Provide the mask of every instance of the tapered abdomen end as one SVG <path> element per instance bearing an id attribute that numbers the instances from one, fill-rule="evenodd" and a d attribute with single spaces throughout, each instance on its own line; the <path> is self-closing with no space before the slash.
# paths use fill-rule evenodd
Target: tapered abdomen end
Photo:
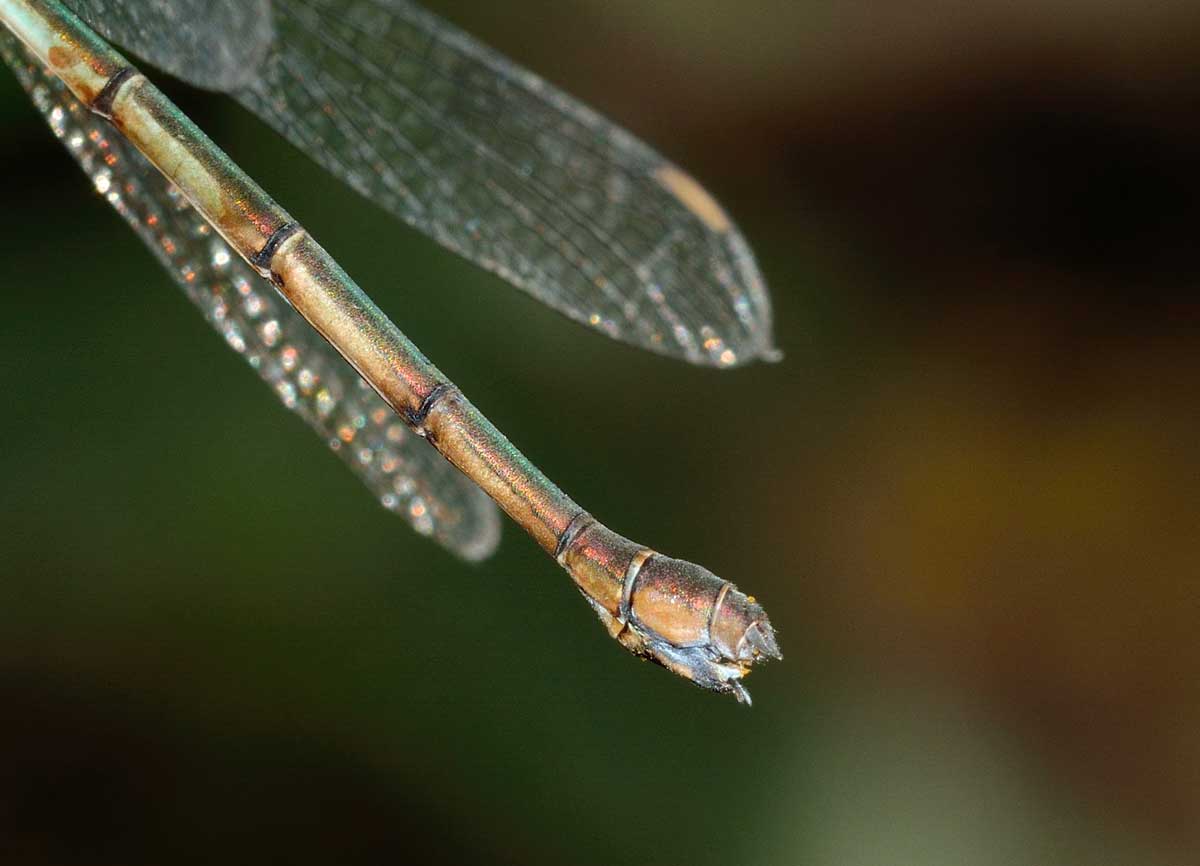
<path id="1" fill-rule="evenodd" d="M 564 541 L 556 559 L 566 568 L 611 635 L 633 653 L 651 660 L 709 690 L 732 693 L 740 702 L 750 704 L 750 697 L 742 681 L 756 663 L 782 657 L 777 638 L 764 609 L 756 600 L 697 564 L 664 556 L 631 541 L 584 515 Z"/>
<path id="2" fill-rule="evenodd" d="M 627 624 L 642 653 L 701 686 L 718 692 L 730 692 L 741 702 L 750 704 L 750 696 L 742 681 L 757 662 L 782 658 L 776 635 L 761 604 L 699 565 L 652 553 L 628 583 Z"/>

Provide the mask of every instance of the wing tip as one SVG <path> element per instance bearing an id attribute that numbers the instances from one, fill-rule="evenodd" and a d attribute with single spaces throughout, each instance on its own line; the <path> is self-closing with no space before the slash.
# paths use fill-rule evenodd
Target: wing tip
<path id="1" fill-rule="evenodd" d="M 452 549 L 455 554 L 467 562 L 476 563 L 486 560 L 497 550 L 502 534 L 502 523 L 498 509 L 494 502 L 481 491 L 477 491 L 479 502 L 475 510 L 479 517 L 480 528 L 468 542 Z"/>
<path id="2" fill-rule="evenodd" d="M 785 353 L 776 346 L 772 344 L 768 344 L 759 353 L 758 358 L 763 361 L 770 364 L 774 364 L 782 362 L 785 357 Z"/>

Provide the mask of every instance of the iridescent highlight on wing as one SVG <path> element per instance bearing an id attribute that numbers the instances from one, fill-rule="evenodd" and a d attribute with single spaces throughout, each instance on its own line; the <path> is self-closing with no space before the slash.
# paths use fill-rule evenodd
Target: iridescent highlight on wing
<path id="1" fill-rule="evenodd" d="M 356 190 L 456 252 L 499 275 L 570 318 L 611 337 L 700 365 L 731 366 L 759 358 L 774 358 L 769 297 L 753 256 L 735 225 L 701 185 L 630 134 L 445 21 L 406 0 L 291 0 L 271 5 L 269 45 L 260 63 L 235 63 L 204 81 L 192 71 L 188 81 L 231 93 L 309 155 Z M 151 33 L 133 17 L 104 22 L 95 16 L 104 0 L 72 0 L 67 4 L 117 42 L 150 59 L 171 55 L 177 69 L 209 39 L 217 39 L 215 17 L 177 15 L 185 35 Z M 260 48 L 261 32 L 241 37 L 238 55 L 253 58 Z M 184 0 L 154 0 L 155 7 L 184 7 Z"/>
<path id="2" fill-rule="evenodd" d="M 298 413 L 365 483 L 384 506 L 405 518 L 415 529 L 467 560 L 480 560 L 493 553 L 500 536 L 499 512 L 487 496 L 411 431 L 322 338 L 243 262 L 160 174 L 113 129 L 81 106 L 56 77 L 46 74 L 5 31 L 0 31 L 0 54 L 13 69 L 53 131 L 91 179 L 97 191 L 119 212 L 232 349 L 245 358 L 288 408 Z"/>

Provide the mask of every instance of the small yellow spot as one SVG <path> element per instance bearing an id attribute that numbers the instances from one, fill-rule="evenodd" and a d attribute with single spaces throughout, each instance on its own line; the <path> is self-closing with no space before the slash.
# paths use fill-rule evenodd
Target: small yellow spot
<path id="1" fill-rule="evenodd" d="M 748 597 L 747 595 L 747 600 L 750 604 L 754 604 L 758 601 L 756 599 L 753 595 L 749 595 Z"/>
<path id="2" fill-rule="evenodd" d="M 718 233 L 724 233 L 730 230 L 731 224 L 723 209 L 697 181 L 673 165 L 665 164 L 655 171 L 655 175 L 660 184 L 679 200 L 681 204 L 702 222 L 711 230 Z"/>

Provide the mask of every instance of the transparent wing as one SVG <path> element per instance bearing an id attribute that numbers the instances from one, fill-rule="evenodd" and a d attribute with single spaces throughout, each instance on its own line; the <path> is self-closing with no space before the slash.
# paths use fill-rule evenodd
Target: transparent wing
<path id="1" fill-rule="evenodd" d="M 257 66 L 240 68 L 241 83 L 229 88 L 219 74 L 206 86 L 227 90 L 322 165 L 363 194 L 454 251 L 496 273 L 558 311 L 616 339 L 696 363 L 728 366 L 773 354 L 769 295 L 747 244 L 721 208 L 695 181 L 628 133 L 443 20 L 405 0 L 290 0 L 272 5 L 270 48 Z M 147 57 L 147 39 L 187 57 L 197 41 L 220 38 L 207 19 L 194 18 L 188 37 L 153 34 L 142 24 L 118 34 L 110 21 L 107 32 L 118 42 Z M 96 27 L 91 8 L 101 0 L 74 0 L 73 5 Z M 183 0 L 156 0 L 155 5 L 186 11 Z"/>
<path id="2" fill-rule="evenodd" d="M 485 494 L 408 428 L 325 341 L 235 254 L 174 188 L 142 156 L 73 98 L 59 80 L 43 71 L 6 32 L 0 31 L 0 51 L 49 123 L 107 201 L 120 213 L 233 350 L 242 355 L 287 407 L 297 412 L 367 485 L 385 507 L 403 516 L 415 529 L 468 560 L 488 557 L 499 541 L 500 525 L 497 508 Z"/>
<path id="3" fill-rule="evenodd" d="M 183 80 L 202 88 L 227 91 L 255 79 L 273 40 L 271 25 L 270 0 L 66 0 L 65 4 L 103 36 Z"/>

